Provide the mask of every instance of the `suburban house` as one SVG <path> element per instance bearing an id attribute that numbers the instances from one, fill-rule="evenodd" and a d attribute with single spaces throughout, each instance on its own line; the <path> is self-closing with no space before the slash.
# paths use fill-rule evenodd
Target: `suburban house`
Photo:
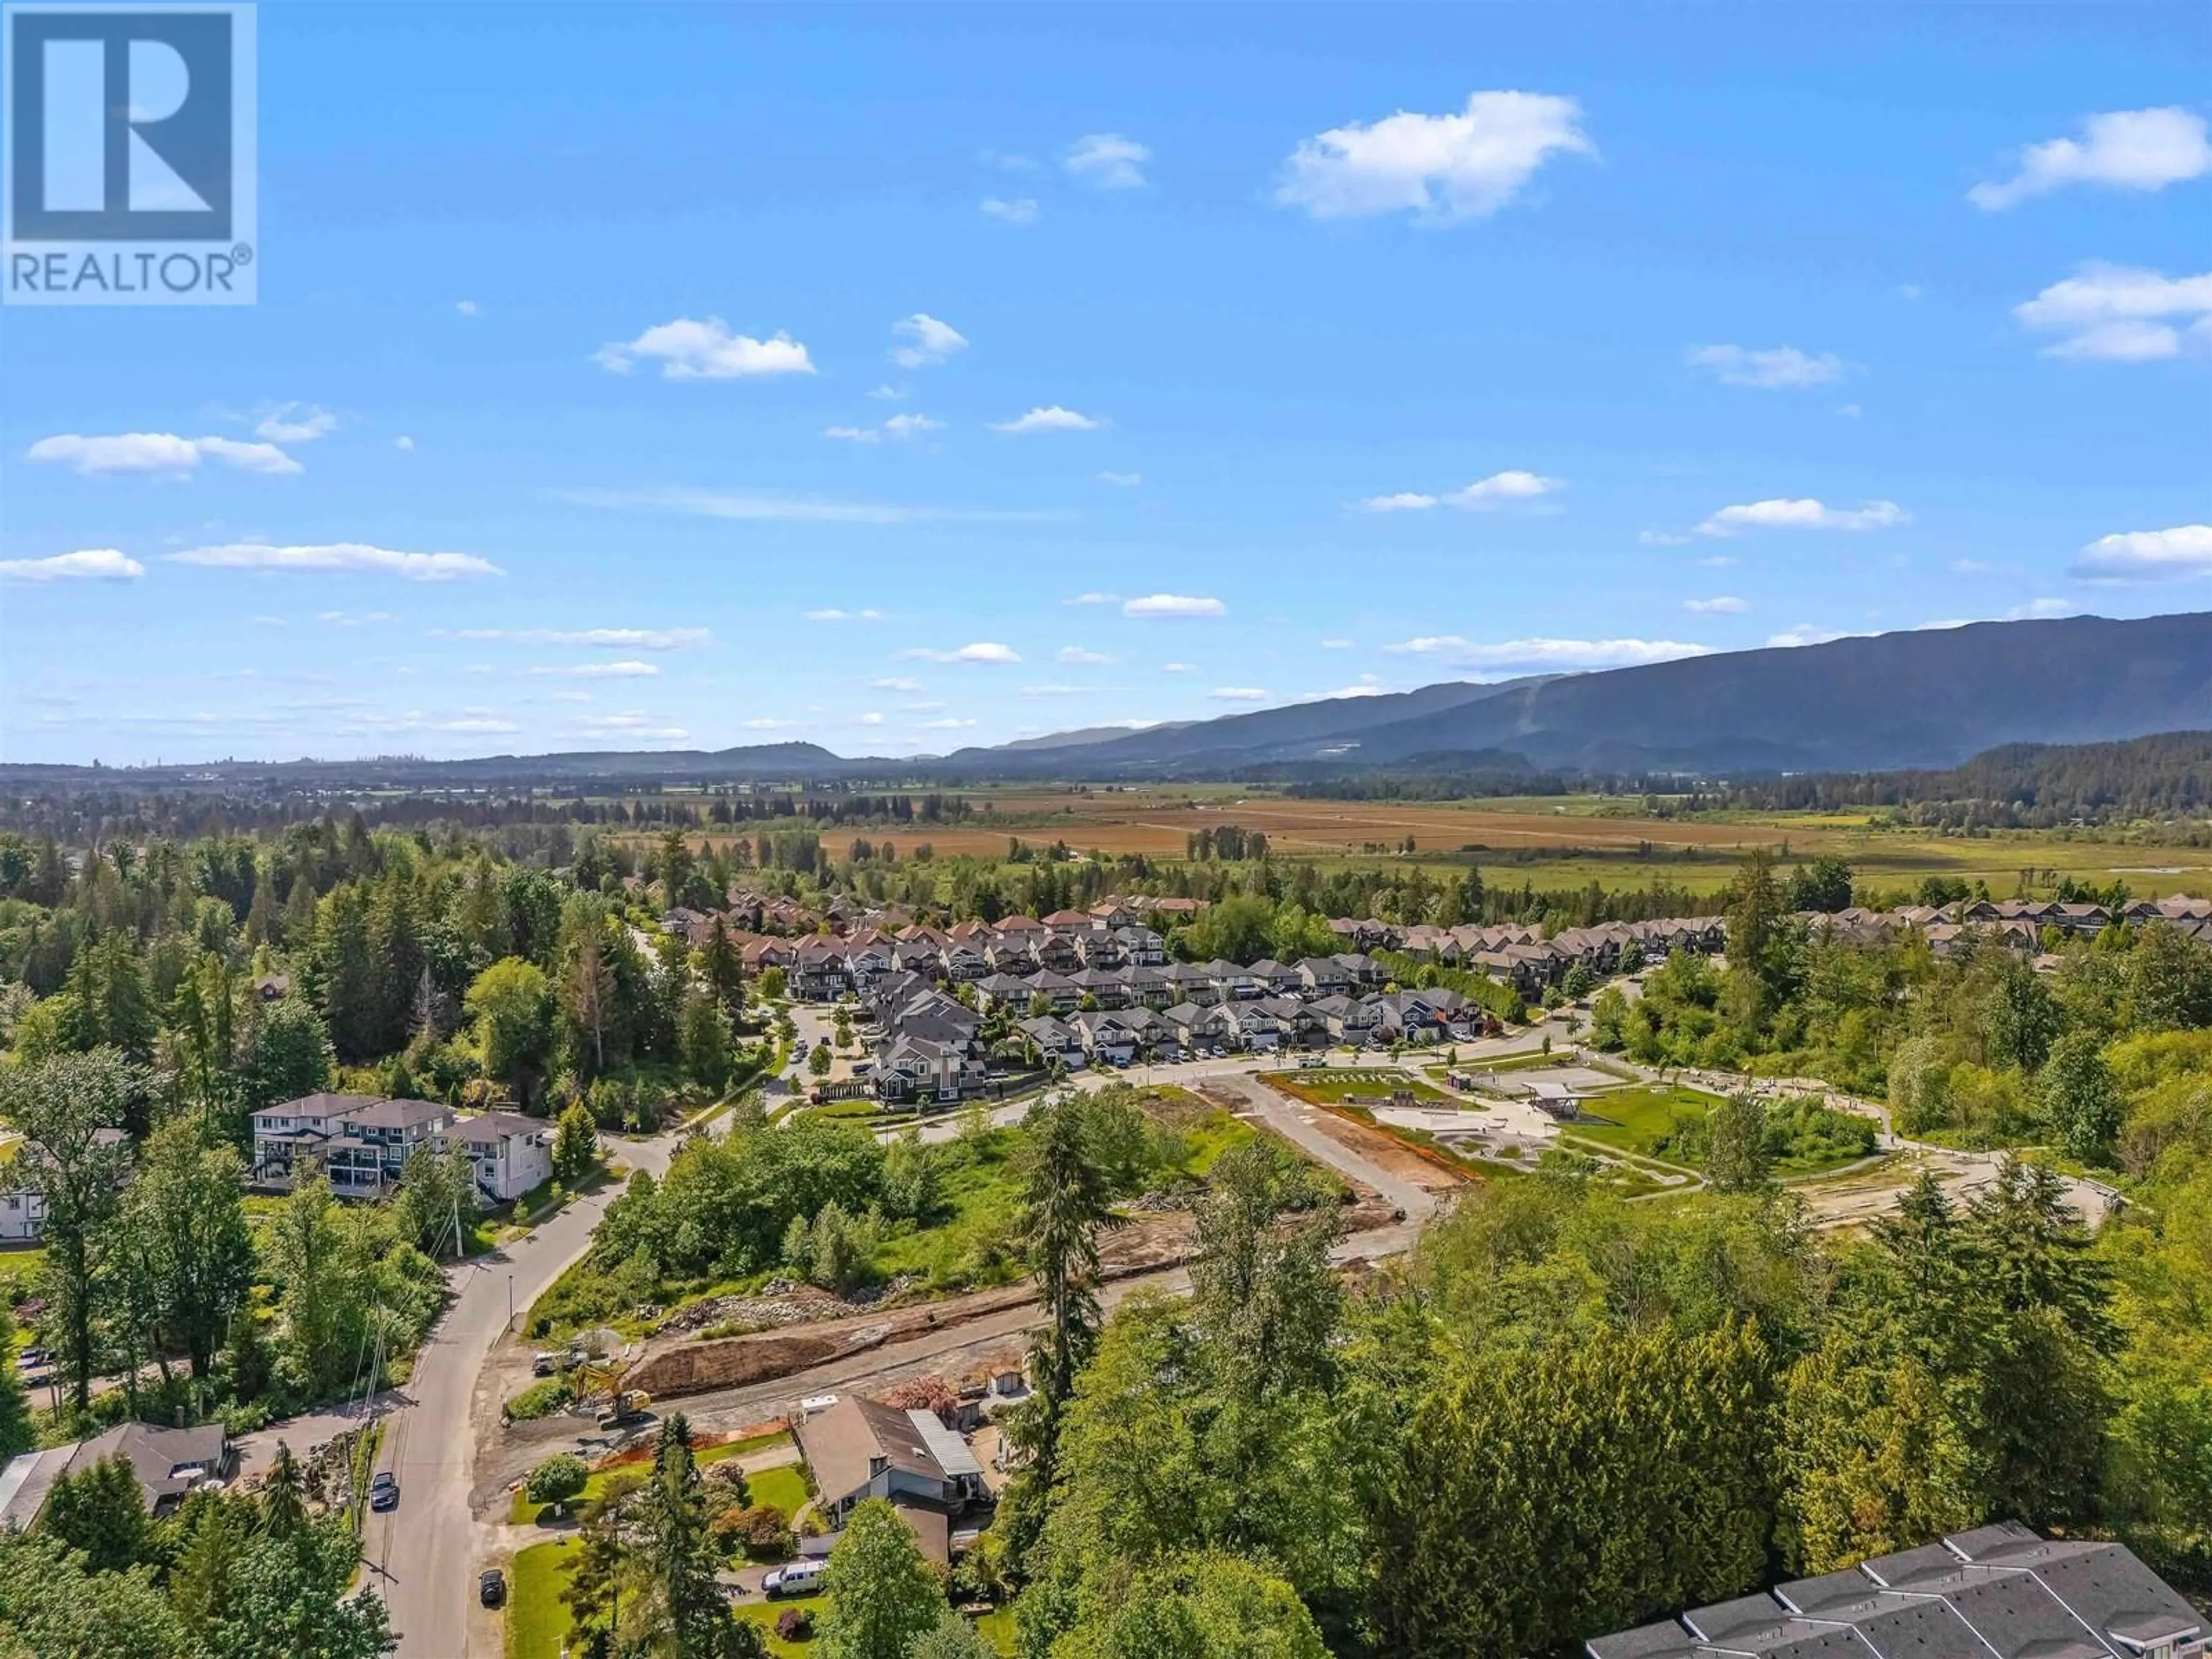
<path id="1" fill-rule="evenodd" d="M 227 1481 L 234 1470 L 234 1453 L 220 1423 L 189 1429 L 173 1429 L 134 1421 L 121 1424 L 77 1444 L 22 1454 L 0 1469 L 0 1529 L 28 1529 L 36 1520 L 57 1480 L 65 1474 L 78 1474 L 118 1455 L 131 1466 L 149 1515 L 160 1520 L 173 1513 L 189 1492 L 205 1481 Z"/>
<path id="2" fill-rule="evenodd" d="M 278 1103 L 252 1113 L 254 1149 L 251 1179 L 264 1188 L 289 1188 L 308 1173 L 323 1172 L 338 1196 L 380 1196 L 396 1183 L 407 1156 L 420 1146 L 436 1145 L 455 1115 L 448 1107 L 428 1101 L 325 1093 Z"/>
<path id="3" fill-rule="evenodd" d="M 1036 1050 L 1041 1063 L 1048 1064 L 1055 1060 L 1072 1070 L 1084 1063 L 1083 1044 L 1076 1031 L 1055 1016 L 1043 1016 L 1020 1020 L 1016 1028 Z"/>
<path id="4" fill-rule="evenodd" d="M 1873 1659 L 2201 1659 L 2207 1650 L 2206 1620 L 2124 1546 L 2098 1540 L 2046 1540 L 2014 1521 L 1949 1535 L 1939 1542 L 1869 1560 L 1852 1569 L 1796 1581 L 1584 1644 L 1589 1659 L 1815 1659 L 1816 1656 L 1860 1654 Z"/>
<path id="5" fill-rule="evenodd" d="M 832 1407 L 797 1424 L 796 1438 L 819 1494 L 815 1510 L 831 1528 L 842 1528 L 856 1506 L 867 1498 L 888 1499 L 915 1530 L 927 1556 L 941 1564 L 950 1559 L 951 1520 L 986 1496 L 982 1471 L 963 1436 L 944 1425 L 932 1411 L 905 1410 L 850 1395 Z"/>
<path id="6" fill-rule="evenodd" d="M 441 1152 L 456 1145 L 466 1147 L 479 1190 L 490 1203 L 508 1203 L 553 1178 L 551 1124 L 514 1113 L 491 1112 L 455 1119 L 437 1138 Z"/>

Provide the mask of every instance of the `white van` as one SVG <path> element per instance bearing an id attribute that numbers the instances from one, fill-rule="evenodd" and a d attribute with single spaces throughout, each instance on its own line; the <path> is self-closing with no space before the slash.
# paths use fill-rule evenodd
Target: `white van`
<path id="1" fill-rule="evenodd" d="M 826 1576 L 828 1565 L 825 1561 L 809 1560 L 793 1563 L 769 1571 L 763 1580 L 763 1592 L 769 1598 L 802 1595 L 819 1590 Z"/>

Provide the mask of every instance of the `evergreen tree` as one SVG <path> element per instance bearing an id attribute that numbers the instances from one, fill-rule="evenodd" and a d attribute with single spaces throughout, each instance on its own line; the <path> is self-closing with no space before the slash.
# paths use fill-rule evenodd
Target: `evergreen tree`
<path id="1" fill-rule="evenodd" d="M 2110 1164 L 2120 1129 L 2124 1109 L 2096 1036 L 2087 1032 L 2075 1032 L 2063 1038 L 2053 1048 L 2039 1083 L 2044 1117 L 2068 1155 L 2087 1164 Z"/>
<path id="2" fill-rule="evenodd" d="M 562 1111 L 557 1122 L 551 1158 L 556 1176 L 572 1188 L 588 1176 L 599 1160 L 599 1152 L 596 1127 L 588 1107 L 580 1098 L 572 1101 Z"/>
<path id="3" fill-rule="evenodd" d="M 40 1517 L 41 1528 L 85 1555 L 88 1565 L 97 1571 L 118 1571 L 152 1558 L 153 1528 L 133 1465 L 118 1454 L 55 1480 Z"/>
<path id="4" fill-rule="evenodd" d="M 96 1358 L 94 1337 L 99 1314 L 97 1275 L 114 1243 L 111 1224 L 118 1212 L 128 1148 L 116 1133 L 143 1080 L 118 1051 L 110 1048 L 82 1054 L 64 1054 L 0 1070 L 0 1112 L 33 1143 L 19 1161 L 27 1184 L 43 1206 L 51 1321 L 59 1328 L 63 1364 L 78 1412 L 88 1409 Z"/>
<path id="5" fill-rule="evenodd" d="M 1763 1190 L 1773 1184 L 1771 1161 L 1766 1141 L 1766 1109 L 1763 1102 L 1749 1093 L 1739 1093 L 1720 1099 L 1709 1109 L 1705 1124 L 1705 1176 L 1717 1192 L 1741 1193 Z"/>
<path id="6" fill-rule="evenodd" d="M 718 1659 L 727 1645 L 732 1614 L 714 1577 L 720 1563 L 713 1536 L 713 1510 L 694 1458 L 686 1417 L 678 1412 L 663 1419 L 651 1477 L 638 1495 L 636 1545 L 647 1599 L 641 1619 L 657 1647 L 675 1656 Z"/>

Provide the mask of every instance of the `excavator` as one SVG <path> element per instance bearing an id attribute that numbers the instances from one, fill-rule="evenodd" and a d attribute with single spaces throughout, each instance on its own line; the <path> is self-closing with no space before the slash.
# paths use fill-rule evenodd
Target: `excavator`
<path id="1" fill-rule="evenodd" d="M 601 1401 L 595 1414 L 596 1425 L 602 1430 L 625 1426 L 638 1420 L 651 1401 L 644 1391 L 621 1388 L 623 1368 L 610 1360 L 588 1358 L 574 1367 L 571 1374 L 578 1399 Z"/>

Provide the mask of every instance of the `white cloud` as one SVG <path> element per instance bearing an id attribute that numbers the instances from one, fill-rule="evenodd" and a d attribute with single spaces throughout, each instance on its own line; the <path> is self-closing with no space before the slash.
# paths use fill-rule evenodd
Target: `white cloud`
<path id="1" fill-rule="evenodd" d="M 516 732 L 521 729 L 515 721 L 494 711 L 471 708 L 455 717 L 429 723 L 430 730 L 459 733 L 499 734 Z"/>
<path id="2" fill-rule="evenodd" d="M 1765 389 L 1796 388 L 1834 382 L 1841 378 L 1845 369 L 1842 361 L 1832 352 L 1812 356 L 1791 346 L 1752 350 L 1735 344 L 1717 344 L 1689 348 L 1685 359 L 1690 367 L 1707 369 L 1723 384 Z"/>
<path id="3" fill-rule="evenodd" d="M 908 396 L 910 389 L 903 383 L 894 384 L 886 382 L 871 390 L 866 395 L 875 399 L 888 401 L 898 401 Z"/>
<path id="4" fill-rule="evenodd" d="M 1466 508 L 1481 508 L 1504 502 L 1534 499 L 1565 488 L 1564 480 L 1543 477 L 1525 471 L 1513 470 L 1495 473 L 1444 496 L 1446 504 Z"/>
<path id="5" fill-rule="evenodd" d="M 1639 532 L 1638 539 L 1640 544 L 1656 546 L 1679 546 L 1689 544 L 1692 538 L 1686 533 L 1648 530 Z"/>
<path id="6" fill-rule="evenodd" d="M 896 677 L 885 677 L 872 679 L 869 683 L 871 688 L 905 694 L 918 694 L 924 689 L 920 682 L 910 678 Z"/>
<path id="7" fill-rule="evenodd" d="M 2212 149 L 2204 118 L 2177 106 L 2092 114 L 2081 123 L 2081 138 L 2060 138 L 2027 147 L 2021 152 L 2019 173 L 2007 182 L 1978 184 L 1967 192 L 1969 201 L 1987 211 L 2003 210 L 2027 198 L 2078 183 L 2148 192 L 2212 173 Z"/>
<path id="8" fill-rule="evenodd" d="M 2115 362 L 2145 362 L 2174 357 L 2187 350 L 2212 350 L 2212 273 L 2169 279 L 2158 271 L 2093 262 L 2079 266 L 2075 275 L 2047 287 L 2033 299 L 2014 307 L 2014 314 L 2027 329 L 2063 336 L 2045 349 L 2048 355 L 2069 358 Z"/>
<path id="9" fill-rule="evenodd" d="M 1426 511 L 1443 504 L 1468 510 L 1485 510 L 1504 504 L 1535 499 L 1564 488 L 1564 481 L 1522 470 L 1510 470 L 1488 476 L 1456 490 L 1440 495 L 1419 492 L 1401 492 L 1368 497 L 1359 504 L 1364 511 L 1379 514 Z"/>
<path id="10" fill-rule="evenodd" d="M 1142 484 L 1142 474 L 1134 471 L 1126 472 L 1109 471 L 1102 471 L 1096 475 L 1099 481 L 1120 487 L 1135 487 Z"/>
<path id="11" fill-rule="evenodd" d="M 1741 562 L 1732 556 L 1716 554 L 1699 558 L 1695 562 L 1700 568 L 1713 569 L 1732 568 Z M 1680 538 L 1686 542 L 1687 537 Z"/>
<path id="12" fill-rule="evenodd" d="M 1794 648 L 1827 642 L 1847 636 L 1841 631 L 1821 628 L 1808 623 L 1802 623 L 1790 629 L 1769 636 L 1765 643 L 1770 648 Z"/>
<path id="13" fill-rule="evenodd" d="M 682 318 L 647 328 L 632 342 L 607 343 L 595 354 L 594 360 L 611 372 L 626 374 L 641 360 L 659 361 L 664 379 L 718 379 L 816 372 L 805 347 L 781 331 L 766 340 L 733 333 L 721 318 L 711 316 L 704 319 Z"/>
<path id="14" fill-rule="evenodd" d="M 316 619 L 327 625 L 345 628 L 349 628 L 387 623 L 394 620 L 393 614 L 387 611 L 377 611 L 358 612 L 338 610 L 327 610 L 319 613 Z"/>
<path id="15" fill-rule="evenodd" d="M 866 726 L 881 726 L 884 720 L 884 715 L 878 711 L 867 711 L 857 716 L 858 723 Z"/>
<path id="16" fill-rule="evenodd" d="M 744 729 L 760 731 L 782 729 L 795 726 L 799 723 L 794 720 L 763 717 L 745 720 L 743 723 Z"/>
<path id="17" fill-rule="evenodd" d="M 1421 636 L 1383 647 L 1392 653 L 1440 656 L 1463 666 L 1584 669 L 1638 665 L 1709 653 L 1712 647 L 1692 643 L 1634 639 L 1584 640 L 1536 637 L 1492 643 L 1477 643 L 1456 635 Z"/>
<path id="18" fill-rule="evenodd" d="M 1178 661 L 1172 661 L 1162 664 L 1162 672 L 1178 674 L 1195 672 L 1195 665 L 1188 663 Z"/>
<path id="19" fill-rule="evenodd" d="M 277 444 L 309 442 L 327 434 L 337 427 L 337 416 L 318 406 L 307 406 L 296 402 L 288 402 L 280 405 L 259 421 L 254 429 L 257 436 Z"/>
<path id="20" fill-rule="evenodd" d="M 267 475 L 296 474 L 303 471 L 301 465 L 272 443 L 240 441 L 218 437 L 187 438 L 171 434 L 132 433 L 110 435 L 58 434 L 36 441 L 25 453 L 32 462 L 66 465 L 84 477 L 125 473 L 191 474 L 204 459 L 214 459 L 242 471 Z"/>
<path id="21" fill-rule="evenodd" d="M 1111 654 L 1071 645 L 1061 648 L 1057 654 L 1057 659 L 1061 663 L 1074 665 L 1109 665 L 1119 660 Z"/>
<path id="22" fill-rule="evenodd" d="M 893 525 L 931 523 L 1033 523 L 1058 521 L 1067 515 L 1062 512 L 913 506 L 872 501 L 775 496 L 751 491 L 666 488 L 636 490 L 579 489 L 557 492 L 557 498 L 575 504 L 612 509 L 660 511 L 731 521 Z"/>
<path id="23" fill-rule="evenodd" d="M 922 730 L 952 730 L 975 726 L 976 721 L 972 718 L 960 718 L 949 716 L 920 723 L 916 729 Z"/>
<path id="24" fill-rule="evenodd" d="M 681 740 L 690 734 L 684 728 L 667 723 L 665 717 L 635 709 L 601 715 L 579 717 L 577 724 L 587 731 L 603 733 L 614 733 L 634 737 Z"/>
<path id="25" fill-rule="evenodd" d="M 662 672 L 658 665 L 642 660 L 630 659 L 610 662 L 574 665 L 542 665 L 531 667 L 527 672 L 532 677 L 557 677 L 583 678 L 630 678 L 658 677 Z"/>
<path id="26" fill-rule="evenodd" d="M 1339 700 L 1387 695 L 1387 690 L 1376 675 L 1363 673 L 1353 684 L 1334 690 L 1306 694 L 1304 701 Z"/>
<path id="27" fill-rule="evenodd" d="M 1220 687 L 1213 690 L 1208 694 L 1211 698 L 1218 701 L 1242 702 L 1257 702 L 1268 701 L 1273 694 L 1265 689 L 1251 687 Z"/>
<path id="28" fill-rule="evenodd" d="M 410 435 L 402 434 L 394 439 L 394 447 L 403 452 L 412 452 L 416 447 L 416 441 Z"/>
<path id="29" fill-rule="evenodd" d="M 472 300 L 463 299 L 455 301 L 455 310 L 464 316 L 474 317 L 479 314 L 480 307 L 477 302 Z"/>
<path id="30" fill-rule="evenodd" d="M 1164 593 L 1130 599 L 1122 603 L 1121 612 L 1126 617 L 1212 617 L 1225 615 L 1226 605 L 1217 598 Z"/>
<path id="31" fill-rule="evenodd" d="M 969 341 L 950 325 L 925 313 L 917 313 L 892 325 L 892 334 L 907 343 L 891 349 L 890 356 L 900 367 L 911 370 L 943 363 L 952 356 L 969 349 Z"/>
<path id="32" fill-rule="evenodd" d="M 1355 642 L 1348 638 L 1331 637 L 1322 639 L 1318 642 L 1321 648 L 1331 650 L 1352 649 Z"/>
<path id="33" fill-rule="evenodd" d="M 2084 547 L 2069 574 L 2080 580 L 2105 584 L 2165 581 L 2212 575 L 2212 525 L 2197 524 L 2156 531 L 2114 533 L 2100 538 Z"/>
<path id="34" fill-rule="evenodd" d="M 449 552 L 425 553 L 403 552 L 358 543 L 280 546 L 250 543 L 205 546 L 165 556 L 170 562 L 214 568 L 298 572 L 368 572 L 386 574 L 416 581 L 441 581 L 506 574 L 499 566 L 478 556 Z"/>
<path id="35" fill-rule="evenodd" d="M 978 641 L 945 651 L 917 647 L 899 653 L 903 658 L 945 663 L 1016 664 L 1023 660 L 1018 653 L 1005 644 L 993 641 Z"/>
<path id="36" fill-rule="evenodd" d="M 1749 609 L 1747 602 L 1741 598 L 1731 596 L 1719 596 L 1709 599 L 1694 599 L 1683 600 L 1683 609 L 1689 613 L 1705 615 L 1732 615 L 1741 614 Z"/>
<path id="37" fill-rule="evenodd" d="M 40 583 L 78 580 L 133 580 L 146 574 L 142 563 L 113 549 L 81 550 L 40 558 L 0 560 L 0 580 L 16 582 Z"/>
<path id="38" fill-rule="evenodd" d="M 1032 198 L 1006 199 L 994 197 L 985 197 L 978 204 L 979 211 L 985 216 L 1009 225 L 1025 227 L 1036 224 L 1039 217 L 1038 204 Z"/>
<path id="39" fill-rule="evenodd" d="M 879 621 L 883 619 L 883 611 L 874 608 L 848 610 L 833 607 L 810 610 L 803 612 L 804 619 L 813 622 L 838 623 L 850 621 Z"/>
<path id="40" fill-rule="evenodd" d="M 2006 613 L 2006 620 L 2049 619 L 2069 617 L 2079 613 L 2080 607 L 2069 601 L 2056 598 L 2036 598 L 2012 608 Z"/>
<path id="41" fill-rule="evenodd" d="M 503 641 L 532 644 L 661 651 L 702 647 L 712 642 L 712 630 L 703 627 L 682 627 L 668 629 L 599 628 L 580 629 L 485 628 L 433 630 L 434 635 L 470 641 Z"/>
<path id="42" fill-rule="evenodd" d="M 1021 695 L 1028 698 L 1036 698 L 1091 694 L 1096 688 L 1066 684 L 1039 684 L 1021 687 Z"/>
<path id="43" fill-rule="evenodd" d="M 992 430 L 1010 434 L 1023 434 L 1049 431 L 1095 431 L 1104 424 L 1103 421 L 1058 405 L 1033 407 L 1020 416 L 1006 422 L 989 423 Z"/>
<path id="44" fill-rule="evenodd" d="M 1911 515 L 1895 503 L 1880 500 L 1866 501 L 1854 510 L 1828 507 L 1817 499 L 1776 499 L 1724 507 L 1697 526 L 1701 533 L 1710 536 L 1728 536 L 1747 529 L 1808 529 L 1857 532 L 1896 527 L 1911 523 Z"/>
<path id="45" fill-rule="evenodd" d="M 1117 133 L 1099 133 L 1082 137 L 1073 146 L 1064 165 L 1072 175 L 1103 188 L 1121 189 L 1141 187 L 1148 182 L 1141 167 L 1151 160 L 1151 151 L 1144 145 Z"/>
<path id="46" fill-rule="evenodd" d="M 823 436 L 864 444 L 876 444 L 887 438 L 896 441 L 908 441 L 943 428 L 944 422 L 919 413 L 902 413 L 889 418 L 878 428 L 858 428 L 848 425 L 833 425 L 824 428 Z"/>
<path id="47" fill-rule="evenodd" d="M 1559 153 L 1595 155 L 1595 148 L 1580 130 L 1581 106 L 1571 98 L 1508 91 L 1473 93 L 1462 113 L 1431 116 L 1402 111 L 1370 125 L 1349 124 L 1303 141 L 1289 160 L 1275 194 L 1279 203 L 1304 208 L 1317 220 L 1410 211 L 1424 222 L 1447 224 L 1491 214 L 1511 202 L 1548 157 Z"/>
<path id="48" fill-rule="evenodd" d="M 1114 605 L 1121 603 L 1121 597 L 1113 593 L 1099 591 L 1090 591 L 1062 601 L 1064 605 L 1087 606 Z"/>

